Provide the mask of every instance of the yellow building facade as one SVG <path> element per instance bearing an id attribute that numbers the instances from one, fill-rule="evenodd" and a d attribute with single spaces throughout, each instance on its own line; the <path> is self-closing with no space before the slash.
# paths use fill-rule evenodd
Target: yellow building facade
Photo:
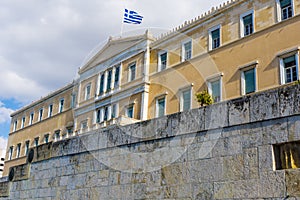
<path id="1" fill-rule="evenodd" d="M 49 140 L 54 141 L 115 124 L 122 125 L 150 119 L 190 109 L 199 107 L 195 97 L 195 93 L 207 90 L 212 96 L 215 103 L 291 83 L 299 80 L 300 14 L 300 0 L 243 0 L 227 2 L 221 5 L 159 37 L 155 38 L 147 31 L 141 35 L 123 38 L 110 38 L 104 47 L 89 60 L 84 66 L 79 69 L 79 78 L 73 83 L 36 102 L 12 114 L 11 130 L 9 136 L 4 174 L 7 175 L 9 167 L 26 162 L 26 142 L 30 140 L 29 147 L 34 146 L 36 137 L 41 144 L 45 135 L 49 134 Z M 53 101 L 53 110 L 59 110 L 61 99 L 64 99 L 64 111 L 49 118 L 45 117 L 50 105 Z M 40 108 L 44 108 L 45 119 L 39 120 Z M 34 113 L 34 123 L 27 126 L 31 118 L 31 113 Z"/>

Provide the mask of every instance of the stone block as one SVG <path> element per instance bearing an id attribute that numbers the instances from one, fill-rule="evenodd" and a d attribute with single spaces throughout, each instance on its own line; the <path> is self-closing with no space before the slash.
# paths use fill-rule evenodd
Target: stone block
<path id="1" fill-rule="evenodd" d="M 276 144 L 281 143 L 288 142 L 288 121 L 285 117 L 284 119 L 277 119 L 275 120 L 262 122 L 263 129 L 262 130 L 262 144 L 266 145 L 267 144 Z"/>
<path id="2" fill-rule="evenodd" d="M 278 90 L 279 102 L 279 115 L 282 117 L 286 116 L 293 115 L 295 111 L 295 106 L 294 108 L 295 103 L 296 89 L 295 87 L 283 87 Z M 298 110 L 299 112 L 299 109 Z"/>
<path id="3" fill-rule="evenodd" d="M 205 183 L 197 184 L 199 183 L 195 183 L 193 184 L 192 185 L 192 195 L 191 199 L 199 200 L 208 199 L 213 199 L 213 183 Z"/>
<path id="4" fill-rule="evenodd" d="M 265 145 L 263 146 L 259 146 L 258 149 L 259 169 L 259 173 L 271 171 L 273 171 L 273 149 L 272 145 Z"/>
<path id="5" fill-rule="evenodd" d="M 238 125 L 242 124 L 247 123 L 250 121 L 249 97 L 245 96 L 247 97 L 244 97 L 228 101 L 228 121 L 230 126 L 234 125 Z"/>
<path id="6" fill-rule="evenodd" d="M 260 177 L 259 181 L 257 185 L 259 186 L 259 192 L 258 197 L 261 198 L 276 198 L 285 197 L 286 191 L 285 176 L 285 172 L 283 171 L 267 171 L 269 172 L 264 172 L 260 173 Z"/>
<path id="7" fill-rule="evenodd" d="M 219 128 L 223 128 L 228 126 L 228 106 L 227 102 L 220 102 L 222 103 L 218 103 L 205 107 L 205 129 L 207 130 Z"/>
<path id="8" fill-rule="evenodd" d="M 243 155 L 241 154 L 239 155 L 223 157 L 223 178 L 228 181 L 236 180 L 240 180 L 243 179 L 244 175 L 244 162 Z"/>
<path id="9" fill-rule="evenodd" d="M 250 121 L 253 122 L 264 120 L 271 119 L 279 117 L 279 107 L 278 92 L 275 90 L 273 90 L 268 92 L 255 94 L 250 97 Z"/>
<path id="10" fill-rule="evenodd" d="M 243 149 L 243 153 L 244 165 L 243 169 L 244 171 L 244 179 L 258 179 L 259 177 L 259 170 L 258 153 L 258 149 L 256 148 L 250 148 L 248 149 Z"/>
<path id="11" fill-rule="evenodd" d="M 7 180 L 7 182 L 0 182 L 0 197 L 8 197 L 10 192 L 10 184 Z"/>
<path id="12" fill-rule="evenodd" d="M 289 117 L 288 120 L 288 141 L 295 141 L 300 140 L 300 116 L 292 116 L 294 117 Z"/>
<path id="13" fill-rule="evenodd" d="M 300 197 L 300 170 L 298 169 L 291 169 L 289 170 L 285 170 L 285 179 L 287 191 L 287 195 L 289 195 L 291 197 Z"/>

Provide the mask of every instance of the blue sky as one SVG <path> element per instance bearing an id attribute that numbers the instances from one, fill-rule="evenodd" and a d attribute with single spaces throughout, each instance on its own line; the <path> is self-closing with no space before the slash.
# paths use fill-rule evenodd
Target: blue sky
<path id="1" fill-rule="evenodd" d="M 0 139 L 5 139 L 8 137 L 10 122 L 10 113 L 65 85 L 70 82 L 76 77 L 77 71 L 84 61 L 87 55 L 97 46 L 106 42 L 109 36 L 118 36 L 121 30 L 122 18 L 124 8 L 135 10 L 144 17 L 142 24 L 137 26 L 131 25 L 124 25 L 123 32 L 135 30 L 155 29 L 159 32 L 165 32 L 184 23 L 184 21 L 192 19 L 209 10 L 212 6 L 217 6 L 223 2 L 222 0 L 213 0 L 209 1 L 203 0 L 150 0 L 116 0 L 112 1 L 94 0 L 83 1 L 81 0 L 53 0 L 49 1 L 33 0 L 19 1 L 21 0 L 2 0 L 0 8 L 0 109 Z M 0 143 L 0 149 L 4 145 Z"/>

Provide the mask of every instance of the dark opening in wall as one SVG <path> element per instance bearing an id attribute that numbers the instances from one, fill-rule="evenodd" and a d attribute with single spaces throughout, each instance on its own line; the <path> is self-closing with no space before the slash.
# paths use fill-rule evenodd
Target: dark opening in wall
<path id="1" fill-rule="evenodd" d="M 292 142 L 280 144 L 277 144 L 273 146 L 274 151 L 274 155 L 275 159 L 276 170 L 287 169 L 291 169 L 300 168 L 300 141 L 295 141 L 297 142 Z"/>

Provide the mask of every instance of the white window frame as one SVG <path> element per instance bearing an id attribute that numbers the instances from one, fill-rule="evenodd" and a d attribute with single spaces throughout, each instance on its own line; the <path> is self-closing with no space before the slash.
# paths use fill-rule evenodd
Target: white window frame
<path id="1" fill-rule="evenodd" d="M 184 62 L 193 58 L 193 44 L 192 39 L 186 39 L 188 40 L 184 40 L 181 44 L 181 61 Z M 188 44 L 186 43 L 191 43 L 191 57 L 187 59 L 186 56 L 185 44 Z"/>
<path id="2" fill-rule="evenodd" d="M 86 85 L 85 90 L 85 100 L 87 100 L 91 98 L 91 83 L 90 83 Z M 89 92 L 88 90 L 89 87 Z"/>
<path id="3" fill-rule="evenodd" d="M 30 140 L 26 140 L 28 141 L 25 141 L 25 148 L 24 155 L 28 155 L 30 146 Z"/>
<path id="4" fill-rule="evenodd" d="M 48 109 L 48 118 L 52 116 L 53 116 L 53 104 L 49 104 Z M 52 105 L 52 110 L 50 109 L 51 107 Z"/>
<path id="5" fill-rule="evenodd" d="M 114 89 L 119 89 L 121 85 L 121 82 L 122 78 L 121 80 L 122 76 L 122 64 L 119 64 L 115 66 L 114 69 L 115 71 L 114 76 L 114 80 L 113 85 Z M 116 79 L 115 78 L 116 74 L 116 70 L 119 66 L 119 72 L 118 83 L 116 86 Z"/>
<path id="6" fill-rule="evenodd" d="M 297 80 L 299 80 L 299 47 L 297 47 L 296 50 L 292 50 L 289 52 L 281 54 L 277 57 L 279 57 L 280 73 L 280 81 L 281 85 L 287 84 L 286 80 L 285 79 L 285 72 L 284 68 L 285 69 L 283 61 L 283 59 L 294 55 L 295 57 L 296 64 Z"/>
<path id="7" fill-rule="evenodd" d="M 255 31 L 255 23 L 254 10 L 250 10 L 240 15 L 240 37 L 242 38 L 250 35 L 254 33 Z M 244 22 L 243 18 L 251 14 L 252 14 L 252 18 L 253 32 L 250 34 L 249 35 L 245 35 L 245 31 Z"/>
<path id="8" fill-rule="evenodd" d="M 158 53 L 158 72 L 162 71 L 162 65 L 161 56 L 162 55 L 166 53 L 167 57 L 166 55 L 166 64 L 165 69 L 163 69 L 164 70 L 167 69 L 168 65 L 168 51 L 164 50 L 160 51 Z"/>
<path id="9" fill-rule="evenodd" d="M 65 99 L 63 98 L 62 97 L 59 101 L 59 108 L 58 113 L 62 113 L 64 110 Z M 60 103 L 63 102 L 63 104 Z"/>
<path id="10" fill-rule="evenodd" d="M 17 129 L 18 120 L 15 120 L 14 123 L 13 127 L 13 131 L 14 133 Z"/>
<path id="11" fill-rule="evenodd" d="M 21 143 L 18 143 L 16 149 L 16 158 L 19 158 L 20 157 L 21 149 Z"/>
<path id="12" fill-rule="evenodd" d="M 22 117 L 21 126 L 21 128 L 24 128 L 25 127 L 25 123 L 26 119 L 25 117 Z"/>
<path id="13" fill-rule="evenodd" d="M 76 98 L 77 96 L 74 92 L 71 96 L 71 108 L 75 108 L 76 106 Z"/>
<path id="14" fill-rule="evenodd" d="M 12 160 L 13 152 L 14 146 L 10 146 L 8 156 L 8 160 Z"/>
<path id="15" fill-rule="evenodd" d="M 135 104 L 133 103 L 130 104 L 126 106 L 126 111 L 125 116 L 129 118 L 133 118 L 134 120 L 135 108 Z M 132 108 L 132 114 L 133 116 L 132 117 L 128 116 L 128 110 L 131 106 Z"/>
<path id="16" fill-rule="evenodd" d="M 220 87 L 220 100 L 217 102 L 221 102 L 223 99 L 223 89 L 222 87 L 223 83 L 222 76 L 223 78 L 223 73 L 217 73 L 219 74 L 215 74 L 211 76 L 209 76 L 206 80 L 208 89 L 208 93 L 212 96 L 212 83 L 218 81 L 219 81 Z M 214 103 L 218 103 L 216 102 L 214 101 Z"/>
<path id="17" fill-rule="evenodd" d="M 190 107 L 189 109 L 193 108 L 192 107 L 192 96 L 193 96 L 192 92 L 192 88 L 193 84 L 190 86 L 189 86 L 179 89 L 180 95 L 180 112 L 184 111 L 183 110 L 184 100 L 183 93 L 187 91 L 190 91 Z"/>
<path id="18" fill-rule="evenodd" d="M 81 126 L 81 130 L 85 130 L 88 129 L 88 120 L 85 120 L 81 121 L 80 128 Z M 84 124 L 86 124 L 86 127 L 84 127 Z"/>
<path id="19" fill-rule="evenodd" d="M 155 98 L 156 105 L 155 114 L 155 116 L 156 118 L 161 117 L 163 116 L 160 116 L 159 115 L 159 106 L 158 101 L 162 99 L 164 99 L 165 103 L 164 108 L 164 113 L 163 117 L 164 116 L 166 115 L 167 99 L 167 95 L 161 95 Z"/>
<path id="20" fill-rule="evenodd" d="M 276 0 L 277 14 L 277 21 L 280 22 L 285 20 L 288 20 L 286 19 L 283 20 L 282 17 L 282 12 L 280 4 L 280 0 Z M 292 17 L 295 16 L 295 9 L 294 0 L 291 0 L 292 12 Z"/>
<path id="21" fill-rule="evenodd" d="M 216 49 L 217 49 L 222 46 L 222 27 L 220 23 L 219 25 L 217 25 L 213 27 L 208 30 L 209 34 L 209 41 L 208 45 L 209 43 L 208 47 L 209 46 L 208 50 L 209 48 L 209 51 Z M 212 42 L 212 32 L 218 29 L 219 29 L 220 37 L 220 43 L 219 47 L 213 48 L 212 47 L 213 43 Z"/>
<path id="22" fill-rule="evenodd" d="M 34 116 L 34 112 L 31 112 L 30 114 L 29 125 L 32 125 L 33 124 Z"/>
<path id="23" fill-rule="evenodd" d="M 35 137 L 37 138 L 34 138 L 34 145 L 36 148 L 39 144 L 39 137 Z"/>
<path id="24" fill-rule="evenodd" d="M 45 134 L 44 137 L 44 142 L 45 144 L 49 143 L 50 134 L 49 136 L 49 134 Z"/>
<path id="25" fill-rule="evenodd" d="M 118 118 L 119 114 L 119 104 L 118 103 L 114 103 L 113 105 L 112 103 L 111 110 L 111 115 L 112 119 Z M 115 115 L 113 118 L 113 109 L 115 106 Z"/>
<path id="26" fill-rule="evenodd" d="M 239 67 L 241 74 L 241 95 L 247 95 L 246 92 L 246 85 L 245 72 L 250 70 L 254 69 L 254 85 L 255 83 L 254 88 L 254 92 L 257 92 L 258 86 L 257 73 L 257 69 L 258 61 L 254 61 L 252 62 L 247 64 L 243 66 Z"/>
<path id="27" fill-rule="evenodd" d="M 42 108 L 40 109 L 39 110 L 39 119 L 38 117 L 39 121 L 42 121 L 43 117 L 43 115 L 44 109 Z"/>
<path id="28" fill-rule="evenodd" d="M 132 82 L 132 81 L 136 80 L 137 72 L 137 67 L 136 62 L 133 62 L 129 64 L 128 67 L 128 82 Z M 134 79 L 131 78 L 133 78 L 132 75 L 132 70 L 131 69 L 134 64 L 135 66 L 135 68 Z"/>

